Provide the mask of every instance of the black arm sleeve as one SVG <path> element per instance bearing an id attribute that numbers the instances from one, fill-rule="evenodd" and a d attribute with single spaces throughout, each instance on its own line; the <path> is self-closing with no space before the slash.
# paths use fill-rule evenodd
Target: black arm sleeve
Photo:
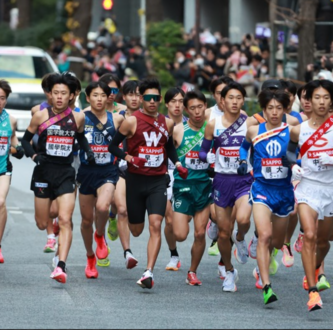
<path id="1" fill-rule="evenodd" d="M 296 152 L 298 147 L 298 143 L 296 143 L 292 141 L 290 141 L 288 145 L 287 156 L 288 161 L 290 162 L 291 166 L 295 165 L 297 163 L 297 159 Z"/>
<path id="2" fill-rule="evenodd" d="M 165 144 L 165 148 L 167 152 L 168 158 L 175 164 L 180 161 L 179 160 L 178 155 L 176 149 L 174 145 L 173 137 L 170 137 L 166 145 Z"/>
<path id="3" fill-rule="evenodd" d="M 31 140 L 33 139 L 34 135 L 29 131 L 27 129 L 22 139 L 21 143 L 27 157 L 32 158 L 36 153 L 32 145 L 31 144 Z"/>
<path id="4" fill-rule="evenodd" d="M 117 157 L 118 158 L 124 160 L 127 155 L 123 150 L 119 148 L 119 146 L 126 138 L 126 136 L 117 131 L 117 132 L 110 144 L 108 149 L 110 153 Z"/>
<path id="5" fill-rule="evenodd" d="M 92 152 L 92 151 L 88 142 L 88 141 L 85 136 L 84 132 L 80 133 L 77 132 L 76 134 L 76 138 L 81 149 L 82 150 L 86 153 L 88 153 Z"/>

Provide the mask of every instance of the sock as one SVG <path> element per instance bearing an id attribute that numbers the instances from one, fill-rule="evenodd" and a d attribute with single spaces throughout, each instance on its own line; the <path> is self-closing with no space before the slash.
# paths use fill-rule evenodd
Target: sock
<path id="1" fill-rule="evenodd" d="M 218 242 L 215 240 L 213 241 L 212 242 L 211 247 L 212 247 Z"/>
<path id="2" fill-rule="evenodd" d="M 91 256 L 88 256 L 87 254 L 87 258 L 90 259 L 94 259 L 95 258 L 95 254 Z"/>
<path id="3" fill-rule="evenodd" d="M 231 247 L 235 246 L 234 245 L 234 243 L 230 237 Z"/>
<path id="4" fill-rule="evenodd" d="M 256 229 L 254 232 L 255 237 L 258 239 L 258 233 Z"/>
<path id="5" fill-rule="evenodd" d="M 268 290 L 271 288 L 271 284 L 266 285 L 263 289 L 263 290 L 267 295 Z"/>
<path id="6" fill-rule="evenodd" d="M 319 292 L 317 287 L 313 287 L 309 289 L 309 294 L 313 292 Z"/>
<path id="7" fill-rule="evenodd" d="M 49 234 L 51 235 L 47 235 L 48 240 L 49 239 L 54 239 L 52 240 L 56 239 L 55 235 L 53 234 Z"/>
<path id="8" fill-rule="evenodd" d="M 129 249 L 128 249 L 124 251 L 124 258 L 126 258 L 127 251 L 128 252 L 132 254 L 132 251 Z"/>
<path id="9" fill-rule="evenodd" d="M 115 219 L 116 217 L 116 215 L 111 212 L 113 211 L 110 211 L 109 216 L 111 219 Z"/>
<path id="10" fill-rule="evenodd" d="M 221 258 L 219 264 L 220 266 L 224 266 L 224 263 L 222 257 Z"/>
<path id="11" fill-rule="evenodd" d="M 171 257 L 179 257 L 179 255 L 177 249 L 177 248 L 174 250 L 170 250 L 171 254 Z"/>
<path id="12" fill-rule="evenodd" d="M 283 244 L 287 247 L 289 252 L 292 257 L 293 255 L 291 249 L 291 245 L 292 244 L 288 243 Z"/>
<path id="13" fill-rule="evenodd" d="M 58 263 L 58 267 L 60 267 L 65 273 L 66 271 L 66 263 L 62 261 L 59 261 Z"/>
<path id="14" fill-rule="evenodd" d="M 326 277 L 325 274 L 322 274 L 318 276 L 318 281 L 320 281 L 322 277 Z"/>
<path id="15" fill-rule="evenodd" d="M 304 233 L 304 231 L 302 227 L 301 226 L 300 231 L 303 235 Z"/>
<path id="16" fill-rule="evenodd" d="M 188 274 L 196 274 L 196 272 L 190 271 L 188 271 Z"/>

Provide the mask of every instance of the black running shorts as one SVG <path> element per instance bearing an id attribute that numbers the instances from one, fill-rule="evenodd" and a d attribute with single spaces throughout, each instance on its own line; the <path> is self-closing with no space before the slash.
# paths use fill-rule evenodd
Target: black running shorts
<path id="1" fill-rule="evenodd" d="M 32 179 L 31 188 L 37 198 L 54 200 L 63 195 L 68 194 L 75 192 L 76 185 L 75 178 L 76 176 L 75 169 L 70 165 L 43 164 L 35 167 Z"/>
<path id="2" fill-rule="evenodd" d="M 146 213 L 148 210 L 148 215 L 155 215 L 165 216 L 167 201 L 167 189 L 170 179 L 168 175 L 158 176 L 144 176 L 127 172 L 126 183 L 126 196 L 128 216 L 130 225 L 141 224 L 145 222 Z"/>

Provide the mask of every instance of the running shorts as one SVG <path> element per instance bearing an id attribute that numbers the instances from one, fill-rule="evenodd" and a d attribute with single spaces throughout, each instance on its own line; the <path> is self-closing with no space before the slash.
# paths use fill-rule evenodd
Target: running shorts
<path id="1" fill-rule="evenodd" d="M 93 195 L 97 198 L 97 190 L 106 184 L 110 183 L 116 186 L 119 179 L 118 167 L 114 165 L 104 166 L 91 166 L 82 164 L 79 169 L 77 177 L 77 185 L 79 189 L 80 194 L 85 195 Z"/>
<path id="2" fill-rule="evenodd" d="M 34 193 L 37 198 L 54 200 L 61 196 L 66 194 L 70 194 L 75 192 L 76 185 L 75 178 L 75 169 L 70 165 L 45 164 L 41 165 L 37 165 L 34 170 L 31 185 L 31 189 Z"/>
<path id="3" fill-rule="evenodd" d="M 294 190 L 292 185 L 284 187 L 269 185 L 262 183 L 258 181 L 255 181 L 252 186 L 250 194 L 250 199 L 249 201 L 251 205 L 256 204 L 262 204 L 266 206 L 270 209 L 273 214 L 281 218 L 284 218 L 288 216 L 294 211 L 295 201 Z"/>
<path id="4" fill-rule="evenodd" d="M 221 208 L 234 207 L 237 200 L 244 196 L 249 195 L 254 179 L 250 173 L 246 176 L 233 175 L 223 174 L 216 173 L 213 183 L 213 194 L 214 202 L 217 206 Z"/>
<path id="5" fill-rule="evenodd" d="M 145 221 L 146 212 L 148 211 L 148 215 L 159 215 L 163 217 L 165 216 L 167 201 L 167 189 L 170 179 L 168 175 L 156 176 L 148 176 L 136 174 L 128 172 L 126 179 L 126 196 L 127 208 L 129 223 L 134 225 L 143 224 Z"/>
<path id="6" fill-rule="evenodd" d="M 12 176 L 13 168 L 12 163 L 9 161 L 8 160 L 7 166 L 7 170 L 6 172 L 0 173 L 0 176 Z"/>
<path id="7" fill-rule="evenodd" d="M 323 221 L 325 217 L 333 217 L 333 187 L 330 185 L 319 184 L 303 178 L 300 183 L 296 186 L 295 191 L 296 204 L 306 204 L 318 213 L 318 219 Z"/>
<path id="8" fill-rule="evenodd" d="M 193 217 L 196 213 L 203 210 L 212 203 L 212 185 L 211 180 L 207 180 L 206 182 L 190 181 L 185 180 L 183 181 L 176 180 L 174 183 L 173 190 L 174 194 L 173 201 L 173 211 L 179 213 L 191 216 Z"/>

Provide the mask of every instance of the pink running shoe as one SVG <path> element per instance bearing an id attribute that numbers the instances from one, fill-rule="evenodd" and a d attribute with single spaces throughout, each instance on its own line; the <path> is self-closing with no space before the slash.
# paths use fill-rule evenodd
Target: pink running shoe
<path id="1" fill-rule="evenodd" d="M 285 267 L 289 268 L 293 266 L 295 261 L 294 258 L 293 254 L 292 254 L 290 246 L 284 245 L 281 250 L 283 253 L 282 263 L 283 263 Z"/>
<path id="2" fill-rule="evenodd" d="M 4 259 L 1 248 L 0 249 L 0 262 L 1 264 L 4 263 Z"/>
<path id="3" fill-rule="evenodd" d="M 294 249 L 296 252 L 301 254 L 303 246 L 303 242 L 304 234 L 302 233 L 300 233 L 295 243 L 294 244 Z"/>
<path id="4" fill-rule="evenodd" d="M 52 273 L 50 277 L 51 279 L 55 280 L 60 283 L 65 284 L 67 280 L 67 275 L 60 267 L 56 267 L 54 271 Z"/>
<path id="5" fill-rule="evenodd" d="M 44 248 L 44 253 L 52 253 L 56 252 L 57 246 L 57 244 L 56 239 L 48 239 L 47 242 L 46 246 Z"/>
<path id="6" fill-rule="evenodd" d="M 97 232 L 95 232 L 94 236 L 97 246 L 96 251 L 96 255 L 98 259 L 103 260 L 107 258 L 109 254 L 109 250 L 105 240 L 105 237 L 103 236 L 101 237 L 97 235 Z"/>
<path id="7" fill-rule="evenodd" d="M 85 271 L 86 277 L 89 279 L 97 279 L 99 275 L 98 271 L 96 267 L 97 262 L 96 257 L 95 255 L 93 258 L 87 258 L 87 265 Z"/>

